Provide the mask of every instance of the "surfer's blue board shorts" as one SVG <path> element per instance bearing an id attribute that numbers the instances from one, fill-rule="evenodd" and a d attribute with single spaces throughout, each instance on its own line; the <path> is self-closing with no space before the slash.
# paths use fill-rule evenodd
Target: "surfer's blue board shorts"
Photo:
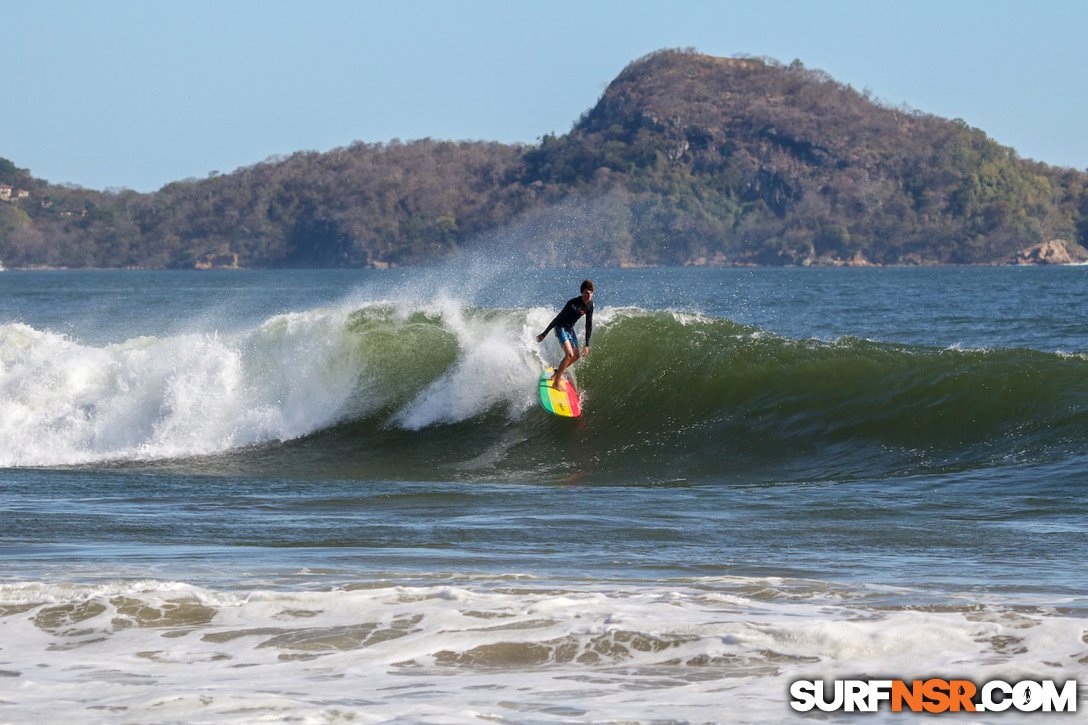
<path id="1" fill-rule="evenodd" d="M 555 333 L 559 341 L 561 346 L 566 342 L 569 341 L 574 349 L 577 350 L 579 346 L 579 341 L 573 329 L 568 327 L 557 327 Z"/>

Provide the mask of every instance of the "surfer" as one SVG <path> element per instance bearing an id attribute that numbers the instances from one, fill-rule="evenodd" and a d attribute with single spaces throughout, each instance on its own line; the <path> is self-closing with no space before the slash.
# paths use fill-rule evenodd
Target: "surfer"
<path id="1" fill-rule="evenodd" d="M 594 284 L 588 279 L 582 282 L 580 289 L 580 296 L 570 299 L 544 331 L 537 338 L 538 342 L 543 342 L 548 332 L 554 328 L 560 344 L 565 354 L 552 379 L 552 387 L 560 389 L 559 381 L 567 367 L 584 355 L 588 355 L 592 327 Z M 573 328 L 576 321 L 585 316 L 585 347 L 579 352 L 579 342 Z"/>

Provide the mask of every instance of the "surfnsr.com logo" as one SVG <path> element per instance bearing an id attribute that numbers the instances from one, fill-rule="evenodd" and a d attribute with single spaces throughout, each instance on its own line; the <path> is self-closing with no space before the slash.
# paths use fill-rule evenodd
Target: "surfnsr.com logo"
<path id="1" fill-rule="evenodd" d="M 885 702 L 893 712 L 907 711 L 936 713 L 965 711 L 972 712 L 999 712 L 1009 710 L 1020 712 L 1076 712 L 1077 682 L 1072 679 L 1059 685 L 1052 680 L 1009 682 L 998 680 L 987 681 L 980 687 L 967 680 L 948 680 L 934 678 L 908 682 L 901 680 L 837 680 L 825 683 L 821 680 L 797 680 L 790 686 L 791 706 L 795 711 L 808 712 L 814 709 L 822 711 L 877 712 Z"/>

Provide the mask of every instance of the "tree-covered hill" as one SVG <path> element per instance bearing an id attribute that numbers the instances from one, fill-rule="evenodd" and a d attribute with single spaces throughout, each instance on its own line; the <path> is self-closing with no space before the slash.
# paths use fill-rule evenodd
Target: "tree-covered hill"
<path id="1" fill-rule="evenodd" d="M 767 59 L 707 57 L 687 50 L 654 52 L 628 66 L 566 135 L 548 135 L 532 146 L 430 140 L 353 145 L 326 153 L 302 152 L 208 178 L 175 182 L 152 194 L 50 186 L 0 159 L 0 183 L 28 190 L 29 196 L 0 205 L 0 258 L 7 266 L 194 267 L 216 259 L 247 266 L 374 266 L 430 262 L 487 240 L 517 237 L 525 252 L 549 264 L 566 261 L 553 255 L 557 238 L 578 244 L 578 261 L 589 264 L 961 264 L 1006 262 L 1022 249 L 1055 239 L 1067 240 L 1073 250 L 1088 242 L 1088 174 L 1027 161 L 966 124 L 903 108 L 892 108 L 795 61 L 789 66 Z"/>

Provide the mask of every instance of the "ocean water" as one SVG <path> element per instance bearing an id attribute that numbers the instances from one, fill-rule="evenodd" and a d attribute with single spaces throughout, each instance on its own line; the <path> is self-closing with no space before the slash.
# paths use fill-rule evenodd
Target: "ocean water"
<path id="1" fill-rule="evenodd" d="M 802 715 L 788 706 L 791 681 L 824 678 L 1088 680 L 1088 268 L 522 270 L 478 261 L 428 270 L 213 272 L 3 272 L 0 276 L 0 723 L 631 723 L 904 722 L 918 717 L 902 713 Z M 536 377 L 560 356 L 554 340 L 534 340 L 586 275 L 598 284 L 591 354 L 571 369 L 583 394 L 584 416 L 574 422 L 548 416 L 535 404 Z M 956 722 L 1078 721 L 1084 716 L 1005 713 L 945 715 Z"/>

